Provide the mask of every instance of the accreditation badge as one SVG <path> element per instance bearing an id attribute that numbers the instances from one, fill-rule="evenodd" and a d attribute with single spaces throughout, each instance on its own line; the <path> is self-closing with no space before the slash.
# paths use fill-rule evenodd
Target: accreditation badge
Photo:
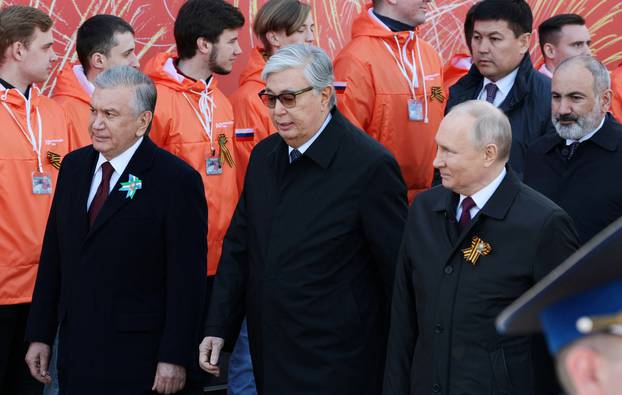
<path id="1" fill-rule="evenodd" d="M 33 194 L 38 195 L 48 195 L 52 194 L 52 178 L 48 173 L 36 171 L 32 173 L 32 190 Z"/>
<path id="2" fill-rule="evenodd" d="M 207 158 L 206 163 L 206 174 L 209 176 L 215 175 L 219 175 L 223 173 L 222 165 L 219 157 L 217 156 L 212 156 Z"/>
<path id="3" fill-rule="evenodd" d="M 420 100 L 412 98 L 408 100 L 408 112 L 409 120 L 412 121 L 423 121 L 424 119 L 422 102 Z"/>

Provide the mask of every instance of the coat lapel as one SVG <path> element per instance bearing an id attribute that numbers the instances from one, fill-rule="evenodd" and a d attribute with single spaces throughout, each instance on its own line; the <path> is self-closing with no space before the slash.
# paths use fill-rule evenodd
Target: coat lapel
<path id="1" fill-rule="evenodd" d="M 151 166 L 156 151 L 156 147 L 147 136 L 137 149 L 125 170 L 117 182 L 112 189 L 108 197 L 89 232 L 87 238 L 91 237 L 117 212 L 132 200 L 126 197 L 127 193 L 119 190 L 122 182 L 126 182 L 129 178 L 130 173 L 142 179 L 144 174 Z"/>

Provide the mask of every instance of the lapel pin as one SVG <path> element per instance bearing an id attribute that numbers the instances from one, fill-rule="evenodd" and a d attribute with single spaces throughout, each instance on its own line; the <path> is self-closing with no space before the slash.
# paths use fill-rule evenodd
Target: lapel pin
<path id="1" fill-rule="evenodd" d="M 127 192 L 126 197 L 127 198 L 133 199 L 134 195 L 135 195 L 136 191 L 142 189 L 142 180 L 135 176 L 129 173 L 129 178 L 127 182 L 122 182 L 119 191 L 123 192 Z"/>
<path id="2" fill-rule="evenodd" d="M 462 250 L 464 258 L 475 267 L 480 256 L 485 256 L 489 254 L 492 250 L 491 245 L 483 240 L 479 236 L 474 236 L 471 242 L 470 247 Z"/>

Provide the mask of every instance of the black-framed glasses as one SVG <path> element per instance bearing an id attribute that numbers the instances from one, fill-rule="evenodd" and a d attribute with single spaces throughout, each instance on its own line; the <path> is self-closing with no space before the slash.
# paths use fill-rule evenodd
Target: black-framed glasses
<path id="1" fill-rule="evenodd" d="M 293 92 L 285 92 L 278 95 L 268 93 L 264 90 L 260 91 L 258 94 L 264 105 L 271 109 L 275 108 L 277 99 L 285 108 L 292 108 L 296 106 L 296 97 L 299 95 L 309 91 L 314 88 L 310 85 L 309 87 Z"/>

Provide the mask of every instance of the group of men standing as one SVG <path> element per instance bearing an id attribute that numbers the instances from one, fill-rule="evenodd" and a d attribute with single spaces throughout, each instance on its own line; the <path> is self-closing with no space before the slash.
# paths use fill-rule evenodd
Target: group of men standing
<path id="1" fill-rule="evenodd" d="M 221 351 L 236 347 L 239 376 L 249 384 L 231 388 L 232 394 L 527 394 L 554 394 L 559 389 L 541 336 L 498 334 L 494 322 L 499 314 L 591 238 L 622 215 L 622 191 L 614 181 L 622 156 L 622 127 L 608 111 L 615 99 L 608 70 L 588 54 L 589 34 L 581 17 L 557 16 L 539 26 L 540 43 L 545 60 L 536 70 L 529 56 L 533 16 L 524 0 L 483 0 L 468 10 L 464 28 L 473 66 L 447 90 L 441 58 L 418 34 L 431 1 L 373 0 L 354 21 L 351 41 L 333 61 L 313 44 L 314 28 L 309 6 L 296 0 L 269 0 L 258 13 L 253 27 L 263 45 L 254 51 L 238 91 L 229 99 L 218 89 L 216 75 L 230 72 L 239 53 L 238 32 L 245 21 L 239 10 L 224 0 L 189 0 L 181 6 L 173 29 L 178 52 L 158 54 L 139 71 L 132 26 L 112 15 L 95 15 L 78 28 L 76 46 L 79 64 L 64 66 L 49 99 L 34 85 L 48 79 L 54 60 L 51 18 L 34 8 L 13 5 L 0 11 L 0 112 L 7 137 L 0 150 L 0 208 L 4 219 L 0 224 L 0 393 L 41 393 L 41 383 L 51 383 L 51 348 L 57 338 L 59 383 L 62 394 L 202 393 L 203 379 L 196 366 L 219 376 Z"/>

